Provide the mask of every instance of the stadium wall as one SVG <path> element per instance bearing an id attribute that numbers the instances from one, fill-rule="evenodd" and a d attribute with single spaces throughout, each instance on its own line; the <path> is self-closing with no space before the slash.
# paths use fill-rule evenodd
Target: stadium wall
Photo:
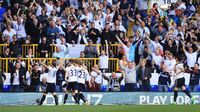
<path id="1" fill-rule="evenodd" d="M 157 105 L 155 104 L 161 105 L 165 105 L 169 104 L 173 102 L 173 93 L 169 93 L 153 92 L 103 92 L 93 93 L 87 92 L 89 93 L 84 93 L 84 94 L 88 100 L 89 104 L 92 105 L 130 105 L 128 104 L 137 105 Z M 8 105 L 37 105 L 36 100 L 37 99 L 41 98 L 42 94 L 43 93 L 0 93 L 0 104 L 1 106 Z M 182 93 L 179 93 L 180 96 L 177 99 L 177 104 L 188 104 L 190 103 L 190 99 Z M 54 100 L 51 94 L 48 94 L 46 100 L 44 101 L 44 105 L 54 105 Z M 200 95 L 197 91 L 196 93 L 192 93 L 192 94 L 196 99 L 195 103 L 198 104 L 200 103 Z M 70 94 L 66 105 L 73 105 L 74 103 L 74 101 Z M 59 103 L 62 104 L 64 95 L 64 93 L 58 93 L 58 95 Z"/>

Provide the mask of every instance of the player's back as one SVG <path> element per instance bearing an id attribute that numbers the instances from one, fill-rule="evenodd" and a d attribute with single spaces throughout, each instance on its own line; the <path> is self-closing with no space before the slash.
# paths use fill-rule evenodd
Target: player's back
<path id="1" fill-rule="evenodd" d="M 56 73 L 58 69 L 55 67 L 48 67 L 48 71 L 47 80 L 48 83 L 55 83 L 56 81 Z"/>
<path id="2" fill-rule="evenodd" d="M 78 70 L 77 72 L 77 67 L 73 65 L 70 65 L 70 66 L 66 68 L 66 70 L 68 77 L 67 75 L 68 79 L 68 82 L 77 82 L 77 74 Z"/>
<path id="3" fill-rule="evenodd" d="M 183 78 L 184 76 L 184 72 L 180 72 L 183 70 L 184 70 L 184 68 L 183 63 L 178 63 L 178 65 L 177 63 L 175 67 L 176 69 L 176 79 Z"/>
<path id="4" fill-rule="evenodd" d="M 78 72 L 78 83 L 85 84 L 85 82 L 89 80 L 88 77 L 89 79 L 89 74 L 87 69 L 83 68 L 80 68 Z"/>

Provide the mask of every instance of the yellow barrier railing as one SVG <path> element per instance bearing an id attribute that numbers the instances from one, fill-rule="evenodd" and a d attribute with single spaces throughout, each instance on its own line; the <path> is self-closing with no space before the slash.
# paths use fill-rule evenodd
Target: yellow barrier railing
<path id="1" fill-rule="evenodd" d="M 6 73 L 10 72 L 11 68 L 13 65 L 13 64 L 16 60 L 16 58 L 0 58 L 0 69 Z M 91 71 L 93 66 L 94 66 L 94 65 L 99 63 L 99 58 L 74 58 L 72 59 L 82 60 L 88 68 L 88 71 Z M 109 61 L 109 67 L 108 71 L 110 72 L 114 72 L 118 70 L 118 59 L 116 58 L 110 58 Z M 26 62 L 25 63 L 26 68 L 29 70 L 31 65 L 31 63 L 35 63 L 41 61 L 45 60 L 43 59 L 45 58 L 22 58 L 22 61 Z M 55 58 L 49 58 L 47 59 L 46 60 L 46 64 L 50 64 L 53 60 L 58 60 Z M 64 60 L 65 64 L 64 62 L 65 65 L 69 59 L 70 58 L 64 58 L 66 59 L 62 59 L 60 60 Z"/>
<path id="2" fill-rule="evenodd" d="M 26 56 L 28 53 L 29 49 L 32 49 L 33 54 L 35 57 L 39 57 L 38 46 L 40 45 L 36 44 L 23 44 L 22 47 L 22 56 L 25 57 L 26 57 Z M 51 53 L 50 51 L 48 55 L 51 56 L 51 55 L 54 51 L 55 53 L 56 47 L 55 45 L 50 45 L 51 47 Z"/>
<path id="3" fill-rule="evenodd" d="M 0 54 L 3 54 L 5 49 L 5 48 L 9 46 L 9 44 L 0 44 Z"/>
<path id="4" fill-rule="evenodd" d="M 25 57 L 26 57 L 26 56 L 28 53 L 29 49 L 32 49 L 33 54 L 36 58 L 40 57 L 38 50 L 38 44 L 23 44 L 22 47 L 22 56 Z M 109 46 L 109 50 L 112 50 L 114 54 L 117 54 L 118 52 L 118 48 L 119 44 L 112 44 L 110 45 Z M 4 48 L 8 47 L 10 45 L 6 44 L 0 44 L 0 54 L 3 54 L 4 50 Z M 50 51 L 48 55 L 51 56 L 53 52 L 57 51 L 56 50 L 56 46 L 55 45 L 51 45 L 51 53 Z M 104 45 L 98 44 L 97 47 L 98 45 L 98 49 L 100 52 L 103 48 L 104 50 L 106 49 L 106 45 Z"/>

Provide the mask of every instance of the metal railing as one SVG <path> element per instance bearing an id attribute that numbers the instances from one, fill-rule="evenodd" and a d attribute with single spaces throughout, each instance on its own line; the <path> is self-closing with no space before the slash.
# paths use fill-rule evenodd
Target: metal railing
<path id="1" fill-rule="evenodd" d="M 35 57 L 36 58 L 40 58 L 40 56 L 38 50 L 38 46 L 40 45 L 36 44 L 24 44 L 21 46 L 22 48 L 21 52 L 22 51 L 21 55 L 22 53 L 22 57 L 26 57 L 27 53 L 28 55 L 28 50 L 31 49 L 32 49 L 33 54 Z M 118 51 L 119 44 L 112 44 L 110 45 L 109 46 L 109 50 L 112 50 L 115 55 L 116 53 L 117 55 Z M 9 44 L 0 44 L 0 54 L 3 54 L 4 50 L 4 48 L 9 47 Z M 48 55 L 51 56 L 53 53 L 54 52 L 56 51 L 56 46 L 51 44 L 50 47 L 51 45 L 51 53 L 50 51 Z M 105 50 L 106 49 L 106 45 L 97 44 L 99 45 L 97 45 L 98 51 L 101 51 L 103 49 Z"/>
<path id="2" fill-rule="evenodd" d="M 17 59 L 15 58 L 0 58 L 0 68 L 3 72 L 8 73 L 10 72 L 11 68 L 12 66 L 13 68 L 13 64 Z M 94 65 L 99 63 L 99 58 L 73 58 L 73 59 L 82 60 L 88 68 L 88 71 L 91 71 L 93 66 L 94 66 Z M 45 60 L 45 58 L 22 58 L 21 60 L 25 62 L 25 66 L 27 70 L 29 70 L 32 62 L 33 63 L 34 63 Z M 114 72 L 118 70 L 118 58 L 109 58 L 109 63 L 108 63 L 109 65 L 108 72 Z M 54 60 L 59 60 L 55 58 L 47 58 L 46 60 L 46 64 L 48 65 Z M 65 64 L 64 62 L 65 65 L 69 59 L 70 59 L 72 58 L 64 58 L 60 60 L 64 60 Z"/>

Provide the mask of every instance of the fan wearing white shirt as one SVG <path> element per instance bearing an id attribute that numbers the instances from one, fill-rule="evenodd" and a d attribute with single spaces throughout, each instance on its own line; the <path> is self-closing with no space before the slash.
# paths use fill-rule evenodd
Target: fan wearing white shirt
<path id="1" fill-rule="evenodd" d="M 9 39 L 11 43 L 13 41 L 12 38 L 15 34 L 16 36 L 16 31 L 15 30 L 11 28 L 11 25 L 7 25 L 6 29 L 3 31 L 3 36 L 9 36 L 10 38 Z"/>
<path id="2" fill-rule="evenodd" d="M 94 65 L 94 67 L 92 67 L 92 72 L 91 70 L 90 76 L 94 78 L 95 82 L 96 82 L 98 87 L 97 86 L 99 92 L 101 90 L 102 78 L 102 73 L 99 69 L 99 66 L 98 65 Z"/>
<path id="3" fill-rule="evenodd" d="M 191 47 L 187 48 L 189 49 L 189 52 L 185 50 L 185 43 L 183 43 L 183 50 L 187 58 L 187 64 L 190 68 L 193 67 L 196 62 L 198 53 L 200 49 L 196 41 L 195 44 L 197 48 L 198 49 L 194 52 L 193 53 L 193 48 Z"/>
<path id="4" fill-rule="evenodd" d="M 16 31 L 17 37 L 18 39 L 25 38 L 26 37 L 25 24 L 22 18 L 18 17 L 17 19 L 17 23 L 16 21 L 12 21 L 14 30 Z"/>
<path id="5" fill-rule="evenodd" d="M 175 71 L 176 77 L 174 91 L 174 104 L 176 104 L 176 102 L 178 95 L 178 89 L 181 88 L 184 93 L 191 99 L 191 104 L 194 104 L 195 100 L 194 102 L 195 98 L 191 96 L 190 92 L 187 90 L 186 89 L 185 83 L 184 72 L 185 71 L 184 68 L 183 63 L 180 62 L 181 58 L 180 60 L 180 57 L 177 57 L 176 62 L 177 60 L 177 64 L 175 66 Z"/>
<path id="6" fill-rule="evenodd" d="M 56 60 L 52 61 L 52 62 L 50 66 L 48 66 L 43 63 L 41 63 L 47 70 L 48 68 L 47 82 L 47 86 L 46 91 L 43 92 L 43 95 L 39 104 L 40 105 L 42 105 L 45 99 L 47 94 L 49 93 L 47 92 L 51 92 L 55 100 L 55 104 L 58 105 L 58 98 L 56 94 L 56 84 L 55 86 L 56 82 L 56 73 L 58 69 L 59 68 L 63 65 L 62 64 L 61 62 L 58 67 L 56 65 L 57 61 Z"/>
<path id="7" fill-rule="evenodd" d="M 150 32 L 149 28 L 145 26 L 145 22 L 143 20 L 141 23 L 141 27 L 138 28 L 138 30 L 140 37 L 145 38 L 143 37 L 150 36 Z"/>
<path id="8" fill-rule="evenodd" d="M 101 54 L 99 57 L 99 67 L 102 73 L 103 71 L 104 69 L 107 73 L 108 71 L 109 66 L 108 68 L 109 56 L 109 55 L 108 51 L 109 53 L 108 48 L 108 44 L 107 40 L 105 40 L 106 46 L 106 53 L 104 49 L 103 51 L 102 49 Z"/>
<path id="9" fill-rule="evenodd" d="M 45 5 L 47 9 L 47 11 L 46 15 L 49 16 L 50 15 L 52 10 L 54 10 L 53 5 L 54 7 L 53 2 L 54 1 L 49 0 L 46 4 L 45 1 L 47 0 L 43 0 L 43 2 Z"/>
<path id="10" fill-rule="evenodd" d="M 99 30 L 101 32 L 102 31 L 104 27 L 103 28 L 103 23 L 100 19 L 98 15 L 96 14 L 94 17 L 94 21 L 93 21 L 95 25 L 95 28 Z"/>
<path id="11" fill-rule="evenodd" d="M 157 48 L 155 52 L 156 53 L 151 53 L 152 57 L 152 60 L 156 62 L 154 63 L 160 67 L 161 67 L 161 65 L 162 61 L 163 63 L 163 57 L 161 55 L 160 48 Z M 151 52 L 151 51 L 150 50 L 150 52 Z"/>
<path id="12" fill-rule="evenodd" d="M 155 53 L 156 49 L 158 48 L 162 49 L 160 50 L 163 51 L 163 46 L 159 43 L 159 39 L 157 35 L 154 39 L 154 41 L 152 40 L 148 37 L 147 37 L 150 41 L 153 47 L 153 51 L 151 51 Z"/>

